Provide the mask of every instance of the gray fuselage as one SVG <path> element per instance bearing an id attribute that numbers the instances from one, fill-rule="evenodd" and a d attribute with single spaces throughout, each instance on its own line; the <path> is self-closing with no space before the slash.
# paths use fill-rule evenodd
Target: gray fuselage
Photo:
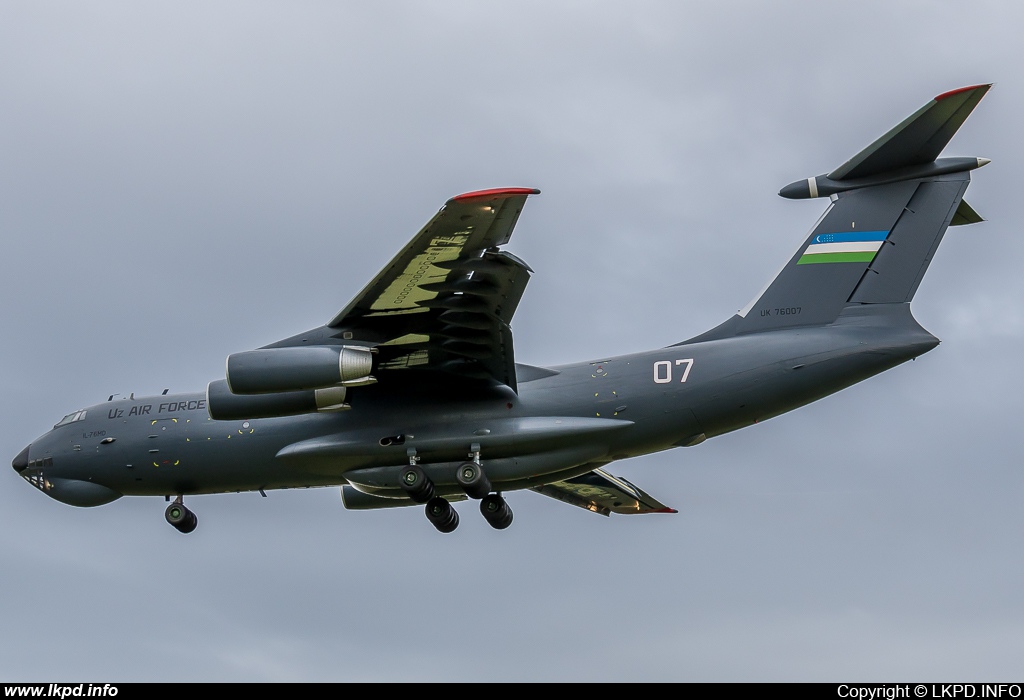
<path id="1" fill-rule="evenodd" d="M 497 491 L 527 488 L 581 474 L 611 461 L 697 443 L 802 406 L 928 351 L 939 343 L 913 320 L 907 303 L 848 307 L 835 323 L 826 326 L 793 328 L 665 347 L 657 350 L 546 369 L 520 366 L 518 395 L 506 387 L 495 387 L 478 400 L 446 396 L 443 390 L 391 385 L 352 391 L 351 410 L 289 417 L 222 421 L 210 419 L 203 392 L 110 401 L 86 408 L 82 418 L 54 428 L 29 445 L 23 477 L 56 499 L 75 505 L 98 505 L 123 495 L 179 495 L 352 484 L 365 493 L 399 496 L 398 471 L 414 454 L 442 493 L 460 493 L 453 471 L 476 448 Z"/>

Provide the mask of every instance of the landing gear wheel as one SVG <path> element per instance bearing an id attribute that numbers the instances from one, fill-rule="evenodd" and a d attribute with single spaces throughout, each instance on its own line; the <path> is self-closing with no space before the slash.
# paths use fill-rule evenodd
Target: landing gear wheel
<path id="1" fill-rule="evenodd" d="M 401 471 L 399 479 L 401 487 L 412 500 L 418 503 L 426 503 L 435 497 L 435 491 L 433 483 L 422 468 L 416 465 L 410 465 Z"/>
<path id="2" fill-rule="evenodd" d="M 483 470 L 482 466 L 476 462 L 471 462 L 467 461 L 460 465 L 456 473 L 456 478 L 461 487 L 468 496 L 475 499 L 483 499 L 491 490 L 491 485 Z"/>
<path id="3" fill-rule="evenodd" d="M 181 503 L 175 502 L 168 506 L 165 512 L 165 518 L 168 523 L 180 532 L 186 534 L 190 533 L 196 529 L 198 520 L 196 515 Z"/>
<path id="4" fill-rule="evenodd" d="M 443 533 L 449 533 L 455 530 L 459 523 L 459 515 L 446 499 L 439 497 L 434 497 L 426 504 L 425 509 L 426 516 L 431 523 L 439 531 Z"/>
<path id="5" fill-rule="evenodd" d="M 495 529 L 501 530 L 510 526 L 513 519 L 513 514 L 507 503 L 500 494 L 491 494 L 482 499 L 480 506 L 481 512 L 488 524 Z"/>

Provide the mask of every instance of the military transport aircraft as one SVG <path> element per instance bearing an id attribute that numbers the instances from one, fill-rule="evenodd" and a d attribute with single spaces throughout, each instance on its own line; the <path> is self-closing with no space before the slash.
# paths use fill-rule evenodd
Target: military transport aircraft
<path id="1" fill-rule="evenodd" d="M 164 495 L 166 521 L 183 533 L 194 531 L 198 520 L 182 498 L 197 494 L 340 485 L 345 507 L 358 510 L 425 503 L 426 518 L 441 532 L 454 531 L 460 519 L 451 502 L 475 498 L 488 525 L 506 529 L 514 516 L 502 494 L 523 488 L 603 515 L 676 512 L 640 489 L 604 470 L 610 462 L 675 447 L 690 446 L 805 405 L 929 351 L 940 342 L 915 321 L 908 306 L 948 226 L 982 221 L 963 198 L 972 170 L 990 162 L 980 157 L 937 158 L 991 85 L 976 85 L 941 94 L 834 171 L 792 183 L 779 192 L 789 199 L 829 197 L 829 206 L 784 268 L 750 304 L 716 328 L 678 344 L 646 352 L 548 368 L 515 363 L 510 323 L 532 272 L 525 262 L 502 249 L 533 189 L 505 187 L 454 196 L 349 304 L 322 327 L 227 358 L 226 374 L 202 392 L 113 400 L 70 413 L 16 456 L 12 466 L 29 483 L 60 502 L 94 507 L 127 495 Z"/>

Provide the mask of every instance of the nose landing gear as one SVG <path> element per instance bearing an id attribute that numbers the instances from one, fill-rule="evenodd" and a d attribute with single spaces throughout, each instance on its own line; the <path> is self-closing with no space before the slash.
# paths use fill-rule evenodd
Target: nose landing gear
<path id="1" fill-rule="evenodd" d="M 196 515 L 183 504 L 181 495 L 176 500 L 168 506 L 165 512 L 165 518 L 168 523 L 180 532 L 186 534 L 190 533 L 196 529 L 198 521 Z"/>

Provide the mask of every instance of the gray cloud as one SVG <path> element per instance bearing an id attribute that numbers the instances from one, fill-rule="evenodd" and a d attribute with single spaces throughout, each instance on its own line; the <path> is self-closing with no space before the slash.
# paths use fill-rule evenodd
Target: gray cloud
<path id="1" fill-rule="evenodd" d="M 194 498 L 202 527 L 187 539 L 165 526 L 160 499 L 127 499 L 86 511 L 51 502 L 0 468 L 0 617 L 7 641 L 0 674 L 5 680 L 786 680 L 1005 679 L 1018 673 L 1023 631 L 1019 434 L 1024 243 L 1017 232 L 1015 164 L 1021 162 L 1020 12 L 1001 3 L 631 3 L 290 3 L 55 4 L 7 2 L 0 28 L 0 228 L 3 238 L 0 321 L 5 331 L 0 443 L 11 457 L 66 412 L 117 393 L 196 389 L 222 373 L 224 357 L 324 323 L 456 192 L 503 185 L 538 186 L 509 248 L 537 270 L 514 321 L 518 359 L 553 365 L 666 345 L 708 329 L 745 304 L 795 249 L 823 206 L 777 198 L 779 187 L 838 165 L 940 91 L 975 83 L 997 82 L 946 152 L 991 157 L 966 196 L 989 223 L 950 231 L 917 295 L 914 314 L 944 342 L 935 352 L 809 407 L 702 445 L 617 463 L 613 469 L 682 512 L 675 516 L 601 518 L 528 493 L 512 493 L 515 527 L 496 533 L 470 516 L 451 538 L 432 531 L 419 510 L 345 512 L 334 489 Z"/>

